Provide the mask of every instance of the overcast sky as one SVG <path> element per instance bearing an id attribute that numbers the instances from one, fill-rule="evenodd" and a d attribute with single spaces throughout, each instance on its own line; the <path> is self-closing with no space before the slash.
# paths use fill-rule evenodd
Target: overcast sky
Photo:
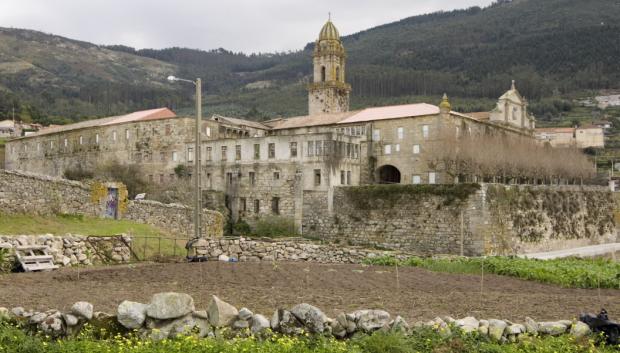
<path id="1" fill-rule="evenodd" d="M 333 20 L 342 35 L 350 34 L 379 25 L 415 15 L 444 10 L 489 5 L 492 0 L 312 0 L 226 0 L 222 1 L 206 0 L 0 0 L 0 27 L 12 27 L 32 29 L 99 44 L 122 44 L 138 48 L 162 48 L 175 46 L 204 49 L 224 48 L 235 51 L 252 52 L 269 52 L 301 49 L 307 43 L 315 40 L 330 11 Z"/>

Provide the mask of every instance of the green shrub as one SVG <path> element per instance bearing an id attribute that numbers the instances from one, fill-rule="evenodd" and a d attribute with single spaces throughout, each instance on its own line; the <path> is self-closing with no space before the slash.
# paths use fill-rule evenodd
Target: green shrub
<path id="1" fill-rule="evenodd" d="M 252 232 L 250 225 L 245 221 L 240 219 L 235 223 L 232 226 L 232 233 L 235 235 L 250 235 Z"/>
<path id="2" fill-rule="evenodd" d="M 297 236 L 297 231 L 293 219 L 287 217 L 277 216 L 268 216 L 262 218 L 258 221 L 254 230 L 254 235 L 258 236 L 267 237 L 282 237 Z"/>
<path id="3" fill-rule="evenodd" d="M 402 261 L 389 256 L 364 260 L 366 264 L 375 265 L 393 266 L 397 265 L 419 267 L 439 272 L 477 274 L 481 274 L 484 268 L 485 273 L 509 276 L 546 283 L 557 284 L 566 287 L 589 288 L 620 288 L 620 282 L 620 263 L 605 259 L 592 259 L 570 258 L 547 260 L 526 259 L 510 257 L 465 258 L 461 257 L 453 258 L 430 258 L 412 257 Z"/>

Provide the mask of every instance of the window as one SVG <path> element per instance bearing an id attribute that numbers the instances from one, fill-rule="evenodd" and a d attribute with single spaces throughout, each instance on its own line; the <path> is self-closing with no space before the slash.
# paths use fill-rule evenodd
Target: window
<path id="1" fill-rule="evenodd" d="M 256 160 L 260 159 L 260 144 L 254 144 L 254 159 Z"/>
<path id="2" fill-rule="evenodd" d="M 435 184 L 436 182 L 436 173 L 434 172 L 429 172 L 429 184 Z"/>
<path id="3" fill-rule="evenodd" d="M 194 157 L 194 151 L 192 147 L 188 147 L 188 151 L 187 158 L 188 162 L 189 162 L 193 161 Z"/>
<path id="4" fill-rule="evenodd" d="M 322 66 L 321 69 L 321 82 L 325 82 L 326 78 L 326 70 L 325 66 Z"/>
<path id="5" fill-rule="evenodd" d="M 207 148 L 206 146 L 206 159 L 207 161 L 211 161 L 212 159 L 212 147 L 208 146 Z"/>
<path id="6" fill-rule="evenodd" d="M 255 172 L 249 172 L 250 185 L 254 186 L 256 181 L 256 176 Z"/>
<path id="7" fill-rule="evenodd" d="M 161 162 L 165 162 L 166 161 L 166 157 L 165 152 L 160 152 L 160 160 Z"/>
<path id="8" fill-rule="evenodd" d="M 416 144 L 417 145 L 413 145 L 413 154 L 419 154 L 420 152 L 420 145 Z"/>
<path id="9" fill-rule="evenodd" d="M 380 139 L 380 130 L 378 129 L 374 129 L 372 133 L 372 140 L 375 141 L 379 141 Z"/>
<path id="10" fill-rule="evenodd" d="M 351 171 L 347 171 L 347 185 L 351 185 L 351 181 L 352 177 Z"/>
<path id="11" fill-rule="evenodd" d="M 125 129 L 125 137 L 127 141 L 130 137 L 130 133 L 129 129 Z"/>
<path id="12" fill-rule="evenodd" d="M 80 135 L 79 138 L 79 144 L 82 145 L 83 145 L 83 136 Z"/>
<path id="13" fill-rule="evenodd" d="M 95 140 L 96 144 L 99 144 L 99 134 L 96 134 L 95 136 Z"/>
<path id="14" fill-rule="evenodd" d="M 239 199 L 239 210 L 243 212 L 247 211 L 247 203 L 246 198 L 243 198 L 243 197 Z"/>
<path id="15" fill-rule="evenodd" d="M 227 146 L 221 146 L 221 159 L 222 161 L 226 161 L 227 159 Z"/>
<path id="16" fill-rule="evenodd" d="M 323 141 L 316 141 L 315 144 L 315 155 L 318 156 L 322 156 L 323 154 Z"/>
<path id="17" fill-rule="evenodd" d="M 338 67 L 336 67 L 336 75 L 335 80 L 339 81 L 340 79 L 340 68 Z"/>
<path id="18" fill-rule="evenodd" d="M 457 126 L 456 129 L 456 136 L 457 138 L 460 137 L 460 127 Z"/>
<path id="19" fill-rule="evenodd" d="M 226 175 L 227 184 L 232 184 L 233 177 L 232 176 L 232 172 L 227 172 Z"/>
<path id="20" fill-rule="evenodd" d="M 314 141 L 308 141 L 308 149 L 307 147 L 308 152 L 308 156 L 310 157 L 314 156 Z"/>
<path id="21" fill-rule="evenodd" d="M 271 205 L 272 209 L 272 213 L 278 215 L 276 214 L 280 214 L 279 206 L 280 198 L 278 197 L 273 197 L 272 200 Z"/>
<path id="22" fill-rule="evenodd" d="M 395 144 L 395 152 L 400 152 L 400 144 Z"/>
<path id="23" fill-rule="evenodd" d="M 429 125 L 423 125 L 422 128 L 423 137 L 426 138 L 428 138 L 429 134 Z"/>
<path id="24" fill-rule="evenodd" d="M 297 142 L 291 142 L 290 145 L 290 154 L 291 158 L 297 157 Z"/>
<path id="25" fill-rule="evenodd" d="M 172 152 L 172 160 L 174 161 L 178 161 L 178 153 L 176 152 Z"/>
<path id="26" fill-rule="evenodd" d="M 37 151 L 40 151 L 41 143 L 37 143 Z"/>
<path id="27" fill-rule="evenodd" d="M 346 181 L 345 171 L 342 171 L 341 169 L 340 177 L 340 181 L 341 185 L 345 185 Z"/>
<path id="28" fill-rule="evenodd" d="M 404 128 L 402 127 L 398 127 L 397 130 L 397 135 L 399 140 L 402 140 L 404 137 Z"/>
<path id="29" fill-rule="evenodd" d="M 164 183 L 164 174 L 160 174 L 159 177 L 159 181 L 160 183 Z"/>
<path id="30" fill-rule="evenodd" d="M 413 175 L 412 180 L 412 184 L 419 184 L 421 183 L 421 179 L 419 175 Z"/>
<path id="31" fill-rule="evenodd" d="M 64 147 L 67 147 L 68 145 L 68 141 L 65 137 L 64 142 Z"/>
<path id="32" fill-rule="evenodd" d="M 353 158 L 358 159 L 359 157 L 359 150 L 360 146 L 356 144 L 354 146 L 354 153 Z"/>
<path id="33" fill-rule="evenodd" d="M 170 124 L 166 124 L 165 127 L 165 135 L 168 136 L 171 134 L 171 126 Z"/>
<path id="34" fill-rule="evenodd" d="M 211 136 L 211 128 L 207 126 L 206 129 L 206 136 L 209 137 Z"/>
<path id="35" fill-rule="evenodd" d="M 319 169 L 315 169 L 314 172 L 314 185 L 316 186 L 320 186 L 321 184 L 321 170 Z"/>
<path id="36" fill-rule="evenodd" d="M 391 154 L 391 145 L 385 145 L 384 148 L 384 154 L 387 155 Z"/>
<path id="37" fill-rule="evenodd" d="M 275 180 L 279 180 L 280 178 L 280 173 L 278 172 L 274 172 L 273 175 L 273 179 Z"/>
<path id="38" fill-rule="evenodd" d="M 268 158 L 275 158 L 275 143 L 269 143 L 268 146 Z"/>
<path id="39" fill-rule="evenodd" d="M 54 142 L 52 141 L 50 141 L 50 148 L 53 148 L 54 146 Z"/>
<path id="40" fill-rule="evenodd" d="M 260 200 L 256 199 L 254 201 L 254 213 L 258 214 L 260 211 Z"/>
<path id="41" fill-rule="evenodd" d="M 115 141 L 117 140 L 117 135 L 116 131 L 113 131 L 112 134 L 112 140 Z"/>
<path id="42" fill-rule="evenodd" d="M 207 173 L 207 177 L 208 185 L 209 189 L 212 189 L 212 182 L 211 173 Z"/>
<path id="43" fill-rule="evenodd" d="M 241 145 L 236 145 L 235 148 L 235 159 L 237 160 L 241 160 Z"/>

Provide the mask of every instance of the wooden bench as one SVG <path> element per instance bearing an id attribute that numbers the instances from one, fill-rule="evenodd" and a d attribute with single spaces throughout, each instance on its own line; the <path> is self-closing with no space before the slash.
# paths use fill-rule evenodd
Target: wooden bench
<path id="1" fill-rule="evenodd" d="M 53 256 L 48 254 L 49 248 L 44 245 L 35 245 L 33 246 L 17 246 L 15 249 L 15 255 L 22 268 L 25 272 L 44 271 L 50 271 L 58 268 L 59 267 L 53 263 Z"/>

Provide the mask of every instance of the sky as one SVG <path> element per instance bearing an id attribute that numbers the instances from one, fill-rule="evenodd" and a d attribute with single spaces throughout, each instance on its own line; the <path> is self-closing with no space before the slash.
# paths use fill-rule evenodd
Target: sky
<path id="1" fill-rule="evenodd" d="M 0 27 L 27 28 L 102 45 L 121 44 L 138 48 L 153 48 L 158 49 L 176 46 L 207 50 L 221 48 L 248 53 L 293 51 L 301 49 L 308 43 L 314 41 L 330 12 L 333 21 L 341 35 L 352 34 L 379 25 L 399 20 L 408 17 L 438 11 L 490 5 L 491 0 L 312 0 L 151 0 L 0 0 Z"/>

